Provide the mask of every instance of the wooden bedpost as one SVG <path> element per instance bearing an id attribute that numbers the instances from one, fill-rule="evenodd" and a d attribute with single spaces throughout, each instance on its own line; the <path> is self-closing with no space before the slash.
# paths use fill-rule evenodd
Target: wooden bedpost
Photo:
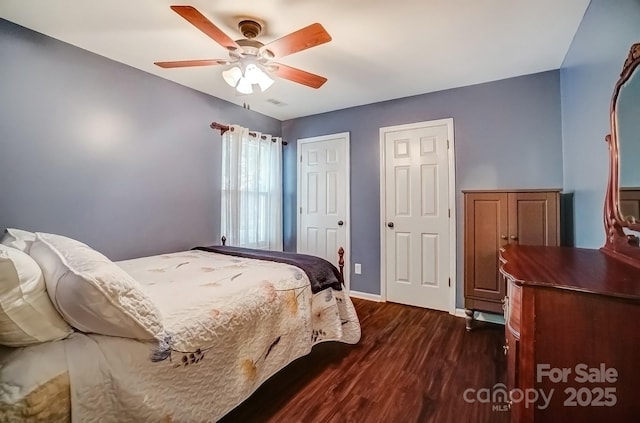
<path id="1" fill-rule="evenodd" d="M 343 247 L 340 247 L 338 251 L 339 260 L 338 261 L 339 268 L 340 274 L 342 278 L 342 282 L 344 283 L 344 251 Z"/>
<path id="2" fill-rule="evenodd" d="M 222 247 L 223 246 L 227 245 L 226 244 L 226 236 L 223 235 L 221 238 Z"/>

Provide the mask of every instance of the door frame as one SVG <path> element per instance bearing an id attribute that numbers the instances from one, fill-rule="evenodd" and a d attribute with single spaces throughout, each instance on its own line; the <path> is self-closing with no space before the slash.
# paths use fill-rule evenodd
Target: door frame
<path id="1" fill-rule="evenodd" d="M 296 243 L 296 251 L 298 251 L 298 245 L 300 245 L 301 229 L 301 222 L 299 210 L 301 206 L 301 174 L 302 172 L 300 150 L 302 145 L 315 142 L 326 141 L 331 139 L 344 137 L 346 141 L 345 146 L 345 159 L 346 171 L 345 175 L 346 181 L 345 197 L 346 211 L 345 209 L 346 217 L 345 218 L 346 222 L 344 265 L 344 283 L 347 293 L 350 291 L 350 276 L 351 270 L 350 266 L 351 246 L 350 237 L 351 229 L 350 200 L 350 132 L 342 132 L 340 133 L 330 134 L 312 137 L 298 139 L 296 145 L 297 179 L 296 183 L 297 185 L 296 218 L 297 222 Z"/>
<path id="2" fill-rule="evenodd" d="M 381 301 L 387 301 L 386 286 L 386 239 L 387 235 L 386 226 L 386 178 L 385 137 L 387 133 L 396 131 L 422 128 L 446 124 L 448 129 L 449 193 L 449 208 L 451 212 L 449 221 L 450 241 L 450 262 L 449 271 L 451 279 L 451 286 L 449 290 L 449 314 L 456 314 L 456 287 L 457 283 L 456 270 L 457 261 L 456 254 L 457 250 L 456 233 L 456 201 L 454 133 L 454 122 L 452 117 L 443 119 L 419 122 L 408 124 L 381 127 L 379 132 L 380 136 L 380 267 L 381 276 L 380 285 Z"/>

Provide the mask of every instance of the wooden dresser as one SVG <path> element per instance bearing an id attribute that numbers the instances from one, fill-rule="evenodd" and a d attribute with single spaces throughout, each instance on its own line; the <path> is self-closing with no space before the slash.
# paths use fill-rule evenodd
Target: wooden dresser
<path id="1" fill-rule="evenodd" d="M 507 390 L 516 393 L 516 398 L 511 398 L 511 422 L 640 422 L 640 269 L 613 258 L 597 250 L 571 248 L 510 245 L 500 249 L 501 272 L 507 282 L 507 295 L 504 300 L 506 337 L 504 349 L 507 356 Z M 542 398 L 531 404 L 517 400 L 517 390 L 549 394 L 554 391 L 546 409 Z"/>

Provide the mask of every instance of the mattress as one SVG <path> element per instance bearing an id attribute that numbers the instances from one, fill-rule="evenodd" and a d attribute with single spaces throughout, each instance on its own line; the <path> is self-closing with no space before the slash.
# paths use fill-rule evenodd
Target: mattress
<path id="1" fill-rule="evenodd" d="M 64 341 L 56 341 L 20 348 L 0 347 L 0 422 L 25 422 L 29 423 L 50 422 L 65 422 L 70 421 L 70 389 L 68 369 L 65 354 Z"/>

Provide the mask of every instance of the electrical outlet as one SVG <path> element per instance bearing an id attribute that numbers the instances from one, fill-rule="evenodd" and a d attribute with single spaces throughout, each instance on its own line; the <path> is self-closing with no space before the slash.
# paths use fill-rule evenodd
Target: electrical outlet
<path id="1" fill-rule="evenodd" d="M 362 273 L 361 264 L 359 263 L 355 263 L 355 268 L 354 270 L 355 274 L 360 274 Z"/>

